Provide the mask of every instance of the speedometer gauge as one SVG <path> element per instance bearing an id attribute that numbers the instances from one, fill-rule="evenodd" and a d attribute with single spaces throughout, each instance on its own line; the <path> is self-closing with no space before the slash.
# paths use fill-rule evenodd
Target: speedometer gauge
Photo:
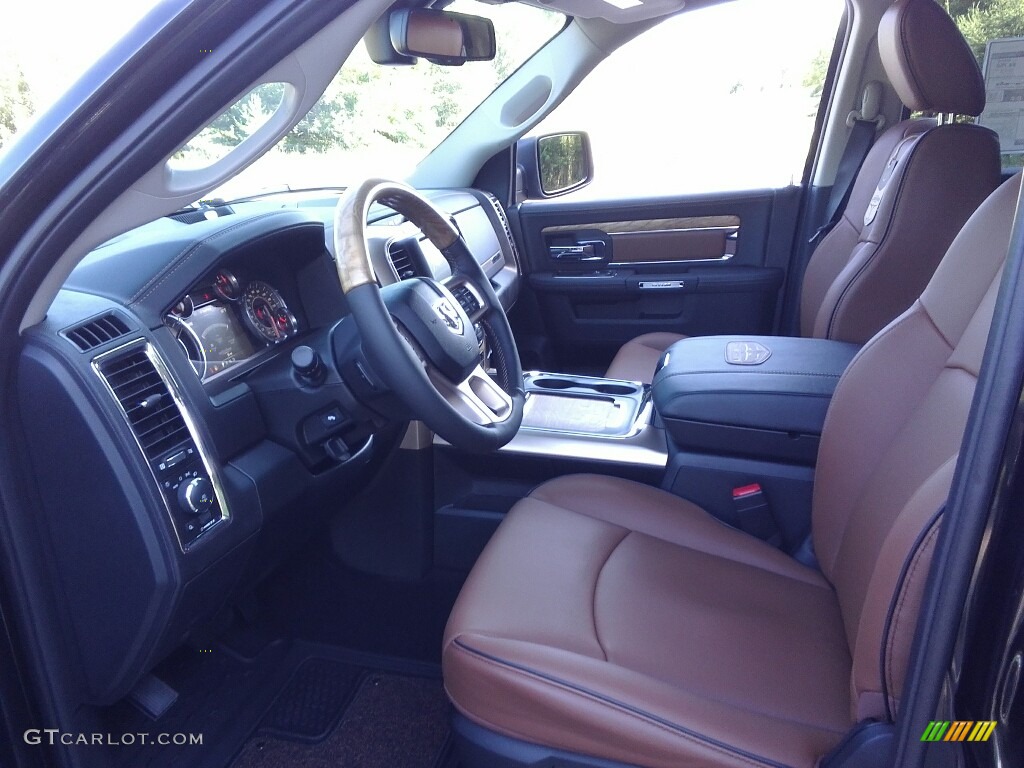
<path id="1" fill-rule="evenodd" d="M 266 282 L 254 281 L 247 285 L 244 296 L 244 304 L 247 321 L 256 333 L 268 341 L 276 343 L 294 334 L 297 330 L 297 321 L 278 292 Z"/>

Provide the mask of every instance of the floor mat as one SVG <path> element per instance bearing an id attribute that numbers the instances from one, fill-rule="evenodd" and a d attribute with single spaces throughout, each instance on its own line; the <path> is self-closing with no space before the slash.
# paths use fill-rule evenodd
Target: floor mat
<path id="1" fill-rule="evenodd" d="M 310 658 L 303 662 L 296 671 L 259 726 L 261 733 L 291 740 L 317 742 L 326 737 L 336 726 L 340 717 L 352 699 L 365 672 L 362 668 L 344 664 L 321 658 Z"/>
<path id="2" fill-rule="evenodd" d="M 159 665 L 155 672 L 178 693 L 178 698 L 163 716 L 153 722 L 127 701 L 103 710 L 99 731 L 115 733 L 202 734 L 202 744 L 162 745 L 151 742 L 89 750 L 87 764 L 109 768 L 253 768 L 323 766 L 338 768 L 454 768 L 455 762 L 449 734 L 449 712 L 438 665 L 377 655 L 323 644 L 277 641 L 265 644 L 252 642 L 253 655 L 238 653 L 238 645 L 215 644 L 210 650 L 183 648 Z"/>
<path id="3" fill-rule="evenodd" d="M 318 672 L 325 673 L 336 683 L 348 678 L 344 672 L 330 670 L 331 661 L 310 660 L 304 663 L 258 730 L 245 744 L 231 768 L 420 768 L 435 768 L 452 762 L 449 728 L 449 709 L 441 681 L 431 677 L 419 677 L 368 670 L 361 674 L 335 725 L 317 743 L 310 743 L 309 734 L 329 719 L 331 707 L 325 707 L 319 682 L 312 685 L 318 692 L 301 691 L 303 682 L 309 682 Z M 282 729 L 282 723 L 288 723 L 290 731 Z"/>

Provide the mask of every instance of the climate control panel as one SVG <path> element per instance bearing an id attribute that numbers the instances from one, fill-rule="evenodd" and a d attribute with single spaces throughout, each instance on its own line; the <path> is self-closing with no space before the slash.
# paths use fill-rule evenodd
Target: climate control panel
<path id="1" fill-rule="evenodd" d="M 189 441 L 186 445 L 180 446 L 155 462 L 154 469 L 175 530 L 182 547 L 187 550 L 203 534 L 219 523 L 224 517 L 212 482 L 206 471 L 193 443 Z"/>

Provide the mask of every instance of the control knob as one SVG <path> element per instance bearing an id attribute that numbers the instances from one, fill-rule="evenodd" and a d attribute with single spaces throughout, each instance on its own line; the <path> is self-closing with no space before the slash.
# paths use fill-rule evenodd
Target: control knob
<path id="1" fill-rule="evenodd" d="M 302 382 L 312 386 L 317 386 L 325 380 L 326 370 L 319 354 L 309 346 L 302 345 L 295 348 L 291 354 L 291 362 L 296 375 Z"/>
<path id="2" fill-rule="evenodd" d="M 183 483 L 179 486 L 178 499 L 180 506 L 186 513 L 198 515 L 211 510 L 216 502 L 213 486 L 208 478 L 200 476 Z"/>

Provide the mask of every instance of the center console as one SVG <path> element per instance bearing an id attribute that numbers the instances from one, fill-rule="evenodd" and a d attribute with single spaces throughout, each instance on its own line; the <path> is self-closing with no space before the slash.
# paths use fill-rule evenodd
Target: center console
<path id="1" fill-rule="evenodd" d="M 793 552 L 804 542 L 809 531 L 814 471 L 818 447 L 830 401 L 843 373 L 859 349 L 856 345 L 826 340 L 804 338 L 714 336 L 687 338 L 671 346 L 663 355 L 653 381 L 652 395 L 659 419 L 667 431 L 670 457 L 662 487 L 694 502 L 723 521 Z"/>
<path id="2" fill-rule="evenodd" d="M 527 395 L 521 429 L 514 439 L 500 450 L 507 453 L 549 456 L 554 459 L 573 459 L 652 467 L 664 467 L 668 458 L 664 431 L 652 423 L 653 409 L 650 387 L 640 383 L 566 374 L 534 372 L 525 373 L 524 384 Z"/>
<path id="3" fill-rule="evenodd" d="M 744 456 L 782 462 L 813 465 L 830 400 L 842 374 L 860 347 L 830 340 L 782 337 L 747 337 L 713 336 L 688 338 L 673 345 L 664 355 L 654 379 L 653 394 L 657 409 L 674 443 L 681 448 L 705 453 Z"/>

